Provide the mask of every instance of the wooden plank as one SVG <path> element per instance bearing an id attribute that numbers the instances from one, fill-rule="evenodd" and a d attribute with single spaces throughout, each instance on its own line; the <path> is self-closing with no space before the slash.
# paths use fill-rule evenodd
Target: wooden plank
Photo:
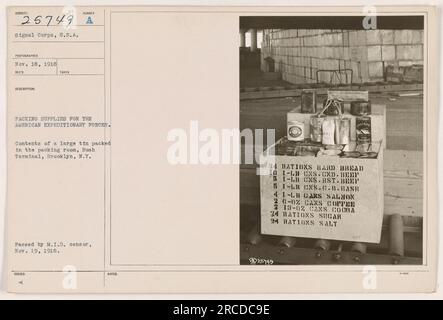
<path id="1" fill-rule="evenodd" d="M 400 170 L 402 169 L 396 170 L 386 170 L 385 168 L 384 173 L 384 177 L 387 178 L 395 178 L 399 179 L 404 178 L 414 179 L 421 180 L 423 179 L 423 174 L 421 170 Z"/>
<path id="2" fill-rule="evenodd" d="M 404 178 L 406 177 L 398 178 L 388 177 L 384 176 L 384 181 L 385 195 L 395 198 L 419 199 L 423 199 L 423 182 L 421 179 L 411 178 Z"/>
<path id="3" fill-rule="evenodd" d="M 423 172 L 423 152 L 421 151 L 389 150 L 385 150 L 384 169 L 394 171 L 398 170 L 399 171 L 418 171 Z"/>
<path id="4" fill-rule="evenodd" d="M 398 214 L 410 216 L 421 217 L 423 216 L 423 203 L 422 199 L 416 199 L 396 198 L 385 195 L 384 204 L 384 214 L 387 215 Z"/>
<path id="5" fill-rule="evenodd" d="M 413 136 L 405 136 L 397 135 L 399 136 L 394 136 L 389 133 L 388 132 L 387 139 L 387 148 L 391 149 L 404 150 L 422 150 L 423 148 L 423 138 L 421 135 Z"/>

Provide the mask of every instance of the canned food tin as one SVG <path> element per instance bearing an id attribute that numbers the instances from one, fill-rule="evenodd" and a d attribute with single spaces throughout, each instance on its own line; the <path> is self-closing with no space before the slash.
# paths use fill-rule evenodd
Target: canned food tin
<path id="1" fill-rule="evenodd" d="M 288 140 L 293 141 L 303 141 L 304 139 L 304 124 L 303 122 L 295 121 L 288 121 L 287 126 L 287 134 Z"/>
<path id="2" fill-rule="evenodd" d="M 370 143 L 371 141 L 371 118 L 367 116 L 363 116 L 359 117 L 356 117 L 356 138 L 357 144 Z"/>
<path id="3" fill-rule="evenodd" d="M 301 113 L 316 113 L 317 111 L 317 103 L 316 90 L 312 89 L 302 89 L 301 96 Z"/>
<path id="4" fill-rule="evenodd" d="M 351 101 L 351 106 L 350 113 L 353 115 L 357 116 L 361 116 L 370 115 L 371 113 L 371 105 L 370 101 L 353 101 L 352 103 Z"/>
<path id="5" fill-rule="evenodd" d="M 322 125 L 326 117 L 327 116 L 321 115 L 319 116 L 315 115 L 310 118 L 310 137 L 311 141 L 316 142 L 322 142 Z"/>
<path id="6" fill-rule="evenodd" d="M 351 119 L 349 118 L 337 118 L 339 119 L 335 119 L 335 143 L 340 145 L 344 145 L 349 144 L 350 140 L 350 125 Z"/>
<path id="7" fill-rule="evenodd" d="M 322 144 L 327 145 L 334 145 L 335 143 L 335 123 L 334 119 L 330 118 L 327 118 L 323 121 L 322 126 Z"/>

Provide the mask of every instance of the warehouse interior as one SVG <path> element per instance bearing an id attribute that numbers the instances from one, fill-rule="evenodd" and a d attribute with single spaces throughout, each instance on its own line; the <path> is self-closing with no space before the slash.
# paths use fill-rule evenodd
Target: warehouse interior
<path id="1" fill-rule="evenodd" d="M 423 159 L 424 67 L 426 58 L 423 17 L 406 16 L 398 17 L 377 17 L 377 29 L 363 29 L 361 22 L 364 17 L 250 17 L 240 17 L 240 49 L 240 129 L 274 129 L 278 140 L 286 135 L 286 114 L 300 104 L 301 90 L 306 89 L 316 89 L 319 99 L 325 99 L 328 90 L 368 90 L 370 102 L 386 106 L 386 147 L 383 166 L 384 184 L 384 210 L 381 242 L 377 244 L 364 244 L 364 250 L 353 242 L 339 241 L 327 241 L 326 247 L 321 245 L 321 239 L 314 239 L 265 235 L 260 233 L 260 178 L 256 173 L 256 165 L 244 164 L 240 165 L 240 241 L 241 264 L 258 264 L 252 257 L 259 257 L 277 264 L 425 264 L 423 253 L 423 183 Z M 397 240 L 403 248 L 392 248 Z M 393 234 L 401 238 L 393 240 Z"/>

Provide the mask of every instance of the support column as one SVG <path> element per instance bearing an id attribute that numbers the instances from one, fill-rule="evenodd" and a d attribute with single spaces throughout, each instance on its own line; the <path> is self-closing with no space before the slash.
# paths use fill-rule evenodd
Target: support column
<path id="1" fill-rule="evenodd" d="M 244 29 L 240 29 L 240 47 L 245 47 L 246 45 L 246 30 Z"/>
<path id="2" fill-rule="evenodd" d="M 251 38 L 251 52 L 253 52 L 257 51 L 257 29 L 252 29 L 250 30 Z"/>

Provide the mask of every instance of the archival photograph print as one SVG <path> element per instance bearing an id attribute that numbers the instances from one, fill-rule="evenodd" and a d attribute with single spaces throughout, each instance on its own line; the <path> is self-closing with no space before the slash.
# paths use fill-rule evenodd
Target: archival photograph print
<path id="1" fill-rule="evenodd" d="M 423 253 L 423 122 L 424 107 L 425 37 L 423 16 L 363 16 L 242 16 L 239 21 L 240 93 L 240 120 L 242 161 L 240 165 L 240 264 L 245 265 L 422 265 L 426 263 Z"/>

